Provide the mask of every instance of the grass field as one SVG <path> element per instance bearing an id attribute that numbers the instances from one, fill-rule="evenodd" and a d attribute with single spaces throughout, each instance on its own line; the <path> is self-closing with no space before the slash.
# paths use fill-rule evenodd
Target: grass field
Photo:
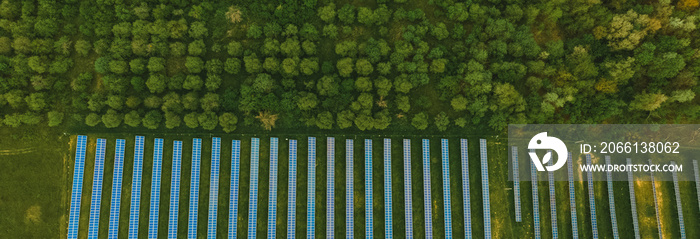
<path id="1" fill-rule="evenodd" d="M 0 214 L 7 215 L 0 220 L 0 236 L 6 238 L 65 238 L 67 223 L 70 189 L 72 181 L 75 137 L 46 132 L 29 132 L 15 138 L 5 137 L 0 140 Z M 346 230 L 353 230 L 357 237 L 364 235 L 365 208 L 364 195 L 364 138 L 373 139 L 373 204 L 374 236 L 383 239 L 385 226 L 392 226 L 395 238 L 405 238 L 403 167 L 402 137 L 392 137 L 393 225 L 384 225 L 383 172 L 383 137 L 351 137 L 355 140 L 354 175 L 354 228 L 345 228 L 345 136 L 337 136 L 335 158 L 335 237 L 344 237 Z M 181 187 L 178 232 L 181 236 L 187 233 L 190 180 L 192 137 L 203 138 L 198 218 L 198 237 L 206 236 L 212 135 L 207 134 L 161 135 L 144 134 L 146 138 L 144 154 L 143 177 L 139 226 L 139 237 L 147 235 L 152 166 L 153 140 L 157 136 L 165 139 L 164 149 L 159 228 L 159 237 L 165 237 L 167 232 L 173 140 L 183 140 Z M 269 135 L 222 135 L 219 203 L 217 237 L 227 236 L 231 143 L 231 139 L 241 139 L 241 162 L 239 188 L 239 216 L 237 220 L 239 236 L 247 235 L 250 180 L 250 137 L 261 138 L 260 156 L 257 236 L 266 235 L 269 185 Z M 515 222 L 512 183 L 508 179 L 506 141 L 488 138 L 488 144 L 492 229 L 493 238 L 534 238 L 532 208 L 531 183 L 521 182 L 522 222 Z M 134 134 L 126 133 L 89 134 L 81 208 L 80 235 L 87 235 L 90 196 L 94 165 L 94 144 L 97 137 L 108 139 L 104 175 L 100 225 L 100 235 L 107 235 L 115 141 L 119 137 L 127 140 L 125 156 L 119 235 L 127 235 L 131 192 Z M 279 155 L 277 237 L 284 237 L 287 231 L 288 195 L 288 138 L 298 139 L 296 236 L 306 235 L 308 178 L 307 137 L 276 135 L 280 140 Z M 460 150 L 458 138 L 448 136 L 450 155 L 450 178 L 453 230 L 453 237 L 464 238 Z M 481 175 L 479 163 L 478 138 L 467 137 L 469 141 L 470 184 L 473 238 L 484 237 Z M 439 137 L 425 137 L 431 140 L 431 188 L 434 237 L 443 238 L 445 229 Z M 411 137 L 413 212 L 414 237 L 420 238 L 425 235 L 421 143 L 419 137 Z M 316 188 L 316 237 L 326 235 L 326 137 L 321 135 L 317 139 Z M 664 237 L 676 238 L 680 236 L 672 182 L 656 182 L 660 207 L 661 229 Z M 643 238 L 657 238 L 658 234 L 650 182 L 638 181 L 635 186 L 641 234 Z M 698 238 L 698 205 L 694 182 L 680 182 L 681 196 L 687 238 Z M 633 235 L 627 182 L 615 182 L 614 186 L 619 232 L 623 238 Z M 604 181 L 595 183 L 595 188 L 598 228 L 601 238 L 613 237 L 608 202 L 607 185 Z M 558 231 L 563 238 L 571 237 L 571 222 L 568 195 L 568 182 L 556 182 Z M 590 238 L 591 234 L 587 187 L 585 181 L 577 181 L 575 185 L 578 217 L 578 227 L 580 238 Z M 547 181 L 540 181 L 539 186 L 542 238 L 552 238 L 548 186 Z M 20 135 L 4 129 L 9 135 Z M 540 179 L 545 179 L 547 174 L 539 174 Z M 530 176 L 522 173 L 521 178 Z"/>

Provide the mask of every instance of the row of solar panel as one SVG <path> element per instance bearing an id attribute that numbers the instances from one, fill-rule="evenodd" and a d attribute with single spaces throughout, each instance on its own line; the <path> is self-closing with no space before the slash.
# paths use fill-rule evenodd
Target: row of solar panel
<path id="1" fill-rule="evenodd" d="M 162 161 L 163 139 L 156 139 L 154 145 L 154 154 L 149 217 L 149 238 L 157 238 L 158 215 L 160 196 L 160 176 L 162 172 Z M 199 187 L 199 178 L 201 159 L 201 139 L 193 139 L 192 164 L 188 226 L 188 238 L 197 238 L 197 215 Z M 134 177 L 132 181 L 132 202 L 130 211 L 129 236 L 135 238 L 138 233 L 138 218 L 141 178 L 143 163 L 144 137 L 138 136 L 135 143 L 134 164 Z M 210 199 L 207 238 L 216 238 L 216 218 L 218 206 L 218 196 L 220 156 L 220 138 L 213 138 L 212 147 L 212 158 L 210 181 Z M 169 217 L 168 238 L 175 238 L 177 234 L 181 155 L 182 141 L 175 141 L 173 145 L 173 163 Z M 229 238 L 235 238 L 236 229 L 238 186 L 238 178 L 240 166 L 240 141 L 232 141 L 232 164 L 230 194 L 231 201 L 229 219 Z M 449 184 L 449 173 L 447 140 L 441 140 L 443 165 L 443 188 L 445 209 L 447 238 L 451 237 L 451 212 Z M 275 138 L 271 138 L 271 167 L 270 182 L 272 186 L 268 219 L 275 223 L 276 192 L 277 172 L 276 167 L 278 146 Z M 251 199 L 257 199 L 257 173 L 259 154 L 259 139 L 253 138 L 251 146 Z M 367 214 L 371 214 L 372 156 L 371 140 L 365 140 L 366 174 Z M 124 140 L 117 140 L 115 159 L 115 175 L 113 195 L 120 192 L 121 176 L 123 170 Z M 385 203 L 391 203 L 390 151 L 391 141 L 387 138 L 384 143 L 385 173 Z M 101 181 L 101 172 L 104 167 L 105 140 L 99 138 L 97 148 L 95 182 Z M 430 188 L 429 165 L 430 161 L 429 140 L 425 139 L 423 143 L 424 178 L 427 182 L 426 194 L 429 199 Z M 110 223 L 110 238 L 117 238 L 119 200 L 112 200 Z M 310 170 L 309 185 L 315 185 L 312 169 L 315 169 L 315 138 L 309 137 Z M 407 171 L 407 191 L 410 191 L 410 140 L 404 140 L 405 173 Z M 294 188 L 294 198 L 296 194 L 295 187 L 291 187 L 292 182 L 296 183 L 296 140 L 290 141 L 290 156 L 293 155 L 294 177 L 290 174 L 290 188 Z M 76 156 L 77 162 L 81 157 L 84 168 L 85 147 L 86 137 L 80 135 Z M 99 217 L 99 198 L 93 196 L 91 218 Z M 257 218 L 257 200 L 251 200 L 249 219 Z M 256 220 L 249 220 L 248 236 L 255 237 Z M 89 238 L 96 238 L 98 225 L 90 223 Z M 348 140 L 347 154 L 350 164 L 352 164 L 352 140 Z M 462 160 L 466 162 L 466 140 L 462 140 Z M 386 225 L 392 225 L 391 212 L 389 208 L 385 218 Z M 93 183 L 93 195 L 101 190 L 101 183 Z M 413 237 L 411 220 L 407 220 L 409 237 Z M 390 226 L 386 228 L 385 237 L 392 237 L 393 233 Z M 310 197 L 308 202 L 309 208 L 315 208 L 314 197 Z M 426 224 L 426 229 L 432 237 L 432 224 Z M 268 237 L 274 237 L 274 228 L 268 231 Z M 371 229 L 371 215 L 366 222 Z M 426 214 L 431 222 L 432 211 Z M 315 230 L 309 229 L 307 235 L 312 235 Z M 313 215 L 307 223 L 313 225 Z M 471 222 L 467 226 L 471 237 Z M 294 230 L 290 229 L 287 236 L 293 235 Z M 77 223 L 72 228 L 77 232 Z M 366 235 L 373 234 L 370 228 Z M 412 219 L 412 212 L 406 216 Z M 329 237 L 332 237 L 332 230 L 329 230 Z M 430 208 L 430 200 L 425 200 Z M 329 148 L 329 153 L 334 154 L 333 150 Z M 77 179 L 74 184 L 82 183 Z M 486 153 L 482 152 L 482 160 Z M 310 192 L 316 191 L 309 187 Z M 329 145 L 335 141 L 329 141 Z M 74 190 L 77 194 L 80 190 Z M 411 199 L 407 197 L 409 204 Z"/>

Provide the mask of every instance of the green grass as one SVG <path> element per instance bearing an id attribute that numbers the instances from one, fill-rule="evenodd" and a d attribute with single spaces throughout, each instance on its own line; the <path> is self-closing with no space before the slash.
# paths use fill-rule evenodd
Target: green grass
<path id="1" fill-rule="evenodd" d="M 13 238 L 32 237 L 37 238 L 65 237 L 75 144 L 75 136 L 60 136 L 56 133 L 30 132 L 21 137 L 13 138 L 9 136 L 1 139 L 0 158 L 0 190 L 0 213 L 5 214 L 0 224 L 0 235 Z M 203 138 L 198 216 L 198 237 L 206 236 L 209 198 L 211 134 L 168 134 L 158 135 L 146 134 L 139 225 L 139 237 L 145 237 L 147 233 L 151 182 L 153 138 L 162 136 L 165 141 L 164 147 L 159 224 L 159 237 L 165 237 L 167 232 L 173 140 L 183 140 L 183 152 L 178 231 L 180 235 L 186 235 L 189 203 L 192 137 Z M 508 178 L 508 158 L 505 141 L 489 139 L 489 168 L 491 203 L 492 236 L 496 238 L 533 238 L 531 182 L 521 182 L 522 222 L 515 222 L 512 183 Z M 86 235 L 87 231 L 94 164 L 94 146 L 97 136 L 107 139 L 100 222 L 100 235 L 107 235 L 113 167 L 115 140 L 119 138 L 127 139 L 121 200 L 120 236 L 127 235 L 130 204 L 134 133 L 99 133 L 89 135 L 81 209 L 80 235 Z M 386 226 L 391 226 L 397 238 L 405 237 L 403 166 L 402 137 L 390 136 L 392 140 L 392 166 L 393 224 L 384 226 L 383 151 L 382 137 L 366 137 L 373 139 L 373 205 L 374 235 L 382 239 Z M 289 162 L 288 155 L 288 139 L 298 139 L 296 236 L 306 235 L 308 180 L 307 137 L 297 135 L 277 135 L 280 140 L 279 154 L 277 236 L 284 237 L 287 231 Z M 247 236 L 250 183 L 250 139 L 253 135 L 227 135 L 222 138 L 217 237 L 227 236 L 228 226 L 231 139 L 241 139 L 241 163 L 239 183 L 238 236 Z M 427 137 L 431 142 L 430 167 L 433 226 L 434 237 L 444 237 L 444 213 L 440 147 L 439 138 Z M 460 150 L 458 137 L 447 137 L 450 141 L 450 181 L 453 229 L 453 237 L 464 238 Z M 480 163 L 477 138 L 468 136 L 469 140 L 470 188 L 473 238 L 484 237 Z M 414 236 L 419 238 L 425 236 L 421 142 L 419 137 L 409 137 L 412 141 L 412 191 Z M 365 210 L 364 199 L 364 137 L 355 137 L 354 175 L 354 228 L 348 228 L 360 237 L 364 235 Z M 345 136 L 336 136 L 335 197 L 335 235 L 342 238 L 345 234 L 345 152 Z M 316 186 L 316 236 L 323 237 L 326 233 L 326 137 L 318 136 L 317 141 Z M 258 236 L 266 235 L 269 185 L 269 135 L 256 135 L 261 139 L 257 231 Z M 643 238 L 656 238 L 658 234 L 650 182 L 637 182 L 635 185 L 641 234 Z M 677 213 L 672 182 L 657 182 L 657 195 L 660 200 L 662 231 L 666 237 L 679 237 Z M 698 205 L 694 182 L 680 182 L 681 196 L 687 237 L 698 237 Z M 633 235 L 627 182 L 614 182 L 615 199 L 620 236 Z M 607 182 L 595 182 L 598 229 L 601 237 L 613 237 L 607 198 Z M 567 182 L 556 182 L 558 231 L 562 237 L 571 237 L 571 223 Z M 591 237 L 590 218 L 586 181 L 575 181 L 575 189 L 579 224 L 578 228 L 581 238 Z M 539 193 L 542 238 L 551 238 L 551 219 L 549 209 L 548 183 L 542 180 L 539 184 Z M 30 220 L 39 208 L 39 220 Z M 5 129 L 9 135 L 20 135 Z M 40 144 L 45 147 L 31 147 Z"/>

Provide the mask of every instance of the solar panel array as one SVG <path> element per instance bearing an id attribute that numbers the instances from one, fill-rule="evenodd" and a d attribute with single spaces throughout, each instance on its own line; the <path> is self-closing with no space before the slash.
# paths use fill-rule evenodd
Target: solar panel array
<path id="1" fill-rule="evenodd" d="M 611 219 L 613 234 L 613 238 L 618 239 L 619 237 L 617 224 L 616 213 L 614 197 L 613 185 L 612 176 L 612 172 L 608 171 L 607 171 L 606 175 L 607 179 L 607 187 L 609 200 L 609 204 Z M 609 156 L 605 156 L 606 165 L 611 165 L 611 161 Z"/>
<path id="2" fill-rule="evenodd" d="M 238 206 L 239 185 L 240 163 L 240 140 L 232 140 L 231 163 L 231 171 L 230 192 L 229 196 L 230 200 L 229 205 L 228 235 L 228 239 L 235 239 L 237 232 Z"/>
<path id="3" fill-rule="evenodd" d="M 106 140 L 104 139 L 98 138 L 96 147 L 95 160 L 93 180 L 91 200 L 89 220 L 88 235 L 88 239 L 98 238 L 99 220 L 102 189 L 103 174 L 104 166 L 105 154 Z"/>
<path id="4" fill-rule="evenodd" d="M 269 180 L 269 195 L 268 214 L 267 237 L 274 239 L 276 235 L 277 202 L 278 178 L 278 138 L 274 137 L 271 137 L 270 141 L 270 160 L 269 165 L 270 169 Z"/>
<path id="5" fill-rule="evenodd" d="M 404 139 L 403 142 L 404 180 L 404 187 L 405 201 L 404 200 L 405 208 L 405 218 L 406 238 L 411 239 L 413 238 L 413 219 L 412 208 L 413 210 L 412 201 L 412 196 L 411 173 L 411 143 L 410 139 Z"/>
<path id="6" fill-rule="evenodd" d="M 519 178 L 518 155 L 518 151 L 517 146 L 512 146 L 512 152 L 511 150 L 513 163 L 512 171 L 513 170 L 514 193 L 515 215 L 516 222 L 521 222 L 522 220 L 521 210 L 520 195 L 520 182 Z"/>
<path id="7" fill-rule="evenodd" d="M 330 239 L 334 238 L 334 222 L 335 210 L 334 209 L 335 193 L 335 141 L 333 137 L 327 137 L 327 159 L 328 163 L 327 167 L 327 196 L 326 194 L 327 205 L 326 218 L 327 216 L 326 234 L 326 238 Z"/>
<path id="8" fill-rule="evenodd" d="M 160 197 L 161 181 L 162 165 L 162 161 L 163 139 L 159 138 L 156 138 L 154 144 L 153 162 L 152 175 L 152 180 L 150 200 L 149 221 L 148 238 L 153 239 L 158 237 L 158 225 Z"/>
<path id="9" fill-rule="evenodd" d="M 481 163 L 482 185 L 482 190 L 484 210 L 484 235 L 487 239 L 491 238 L 491 229 L 490 206 L 489 179 L 488 174 L 487 144 L 487 141 L 484 139 L 480 139 L 480 147 Z"/>
<path id="10" fill-rule="evenodd" d="M 316 137 L 308 137 L 308 156 L 309 160 L 308 165 L 308 181 L 307 214 L 307 238 L 315 238 L 315 209 L 316 175 Z"/>
<path id="11" fill-rule="evenodd" d="M 393 225 L 392 218 L 392 205 L 391 170 L 391 139 L 385 137 L 384 142 L 384 198 L 385 220 L 385 238 L 389 239 L 393 238 L 393 234 L 392 225 Z"/>
<path id="12" fill-rule="evenodd" d="M 682 239 L 685 239 L 686 237 L 684 222 L 683 211 L 681 202 L 680 191 L 678 181 L 677 173 L 678 172 L 674 171 L 672 173 L 676 203 L 678 213 L 678 217 L 680 229 L 680 234 Z M 675 161 L 671 161 L 671 165 L 676 165 Z"/>
<path id="13" fill-rule="evenodd" d="M 252 138 L 251 147 L 251 162 L 250 185 L 249 205 L 248 226 L 247 237 L 250 239 L 255 239 L 256 237 L 257 221 L 258 195 L 259 153 L 259 138 Z"/>
<path id="14" fill-rule="evenodd" d="M 132 181 L 130 214 L 129 223 L 128 238 L 133 239 L 138 238 L 138 229 L 140 209 L 140 202 L 141 188 L 142 178 L 143 156 L 144 140 L 144 136 L 136 136 L 134 158 L 133 174 Z"/>
<path id="15" fill-rule="evenodd" d="M 177 238 L 178 219 L 179 205 L 180 184 L 181 178 L 181 163 L 182 145 L 182 141 L 174 141 L 173 146 L 172 166 L 171 183 L 170 195 L 169 212 L 168 237 L 169 239 L 173 239 Z"/>
<path id="16" fill-rule="evenodd" d="M 199 194 L 200 174 L 201 152 L 201 139 L 197 138 L 193 138 L 192 159 L 191 171 L 190 190 L 189 205 L 188 228 L 188 239 L 195 239 L 197 236 L 198 203 Z"/>
<path id="17" fill-rule="evenodd" d="M 694 174 L 695 177 L 694 177 L 696 185 L 696 192 L 698 199 L 699 207 L 700 205 L 700 172 L 698 169 L 698 164 L 697 160 L 693 160 Z"/>
<path id="18" fill-rule="evenodd" d="M 633 222 L 633 226 L 635 235 L 635 239 L 640 239 L 641 237 L 640 236 L 638 218 L 635 192 L 634 185 L 634 181 L 633 172 L 630 170 L 627 171 L 628 177 L 629 192 L 630 196 L 631 208 Z M 631 158 L 627 158 L 626 161 L 628 165 L 632 164 Z"/>
<path id="19" fill-rule="evenodd" d="M 429 139 L 422 139 L 422 154 L 423 174 L 424 196 L 424 208 L 425 226 L 426 238 L 433 238 L 432 215 L 431 193 L 430 170 L 430 156 Z"/>
<path id="20" fill-rule="evenodd" d="M 540 223 L 539 203 L 538 190 L 538 183 L 537 170 L 535 166 L 531 160 L 530 165 L 532 190 L 533 208 L 533 216 L 534 230 L 535 238 L 537 239 L 541 238 Z M 530 150 L 530 152 L 534 152 L 534 150 Z"/>
<path id="21" fill-rule="evenodd" d="M 211 163 L 210 182 L 209 199 L 208 218 L 208 222 L 207 237 L 210 239 L 215 239 L 216 237 L 217 220 L 218 202 L 219 180 L 220 166 L 220 157 L 221 139 L 218 137 L 212 137 Z"/>
<path id="22" fill-rule="evenodd" d="M 653 196 L 655 208 L 655 212 L 656 217 L 657 227 L 659 237 L 657 238 L 663 238 L 661 227 L 660 218 L 660 213 L 659 209 L 657 196 L 656 191 L 654 174 L 653 171 L 650 171 L 651 184 L 652 186 Z M 649 160 L 649 164 L 652 165 L 652 162 L 650 158 Z"/>
<path id="23" fill-rule="evenodd" d="M 287 227 L 287 238 L 295 238 L 296 224 L 295 216 L 296 214 L 297 178 L 297 140 L 289 140 L 289 180 L 288 184 L 289 194 L 288 204 Z"/>
<path id="24" fill-rule="evenodd" d="M 108 239 L 116 239 L 118 236 L 118 227 L 120 210 L 122 185 L 123 175 L 122 177 L 124 159 L 125 141 L 124 139 L 117 139 L 115 149 L 115 156 L 113 176 L 112 189 L 111 196 L 110 213 L 108 233 Z"/>
<path id="25" fill-rule="evenodd" d="M 598 238 L 597 222 L 596 215 L 595 204 L 594 189 L 592 172 L 588 171 L 587 173 L 588 189 L 588 194 L 590 207 L 591 217 L 592 237 L 596 239 Z M 586 163 L 591 166 L 591 156 L 590 154 L 586 154 Z"/>
<path id="26" fill-rule="evenodd" d="M 365 201 L 365 226 L 366 238 L 372 238 L 373 234 L 373 216 L 372 211 L 373 207 L 372 192 L 372 139 L 365 139 Z"/>
<path id="27" fill-rule="evenodd" d="M 448 139 L 441 139 L 441 145 L 442 167 L 442 172 L 443 194 L 445 231 L 445 238 L 452 238 L 452 226 L 451 207 L 450 198 L 451 200 L 450 186 L 449 163 L 449 156 Z"/>
<path id="28" fill-rule="evenodd" d="M 70 239 L 77 238 L 78 234 L 79 219 L 80 211 L 80 206 L 82 194 L 82 189 L 84 170 L 84 165 L 85 155 L 87 136 L 79 135 L 77 138 L 77 143 L 75 160 L 74 169 L 72 189 L 71 194 L 71 203 L 69 215 L 69 222 L 68 227 L 67 238 Z"/>
<path id="29" fill-rule="evenodd" d="M 568 172 L 569 191 L 569 195 L 571 214 L 572 222 L 571 220 L 572 226 L 572 239 L 579 239 L 578 233 L 577 220 L 576 205 L 575 192 L 573 171 L 572 154 L 571 152 L 568 152 L 567 164 Z"/>
<path id="30" fill-rule="evenodd" d="M 354 151 L 353 146 L 353 139 L 346 139 L 346 202 L 346 238 L 354 238 L 354 232 L 353 228 L 354 222 L 354 214 L 353 210 L 354 205 L 353 202 L 354 198 L 353 187 L 353 155 Z"/>
<path id="31" fill-rule="evenodd" d="M 472 238 L 471 216 L 470 197 L 469 177 L 468 154 L 468 139 L 460 139 L 461 156 L 462 176 L 463 202 L 464 212 L 465 234 L 465 238 L 470 239 Z"/>
<path id="32" fill-rule="evenodd" d="M 549 194 L 550 204 L 551 226 L 552 224 L 552 238 L 556 239 L 557 237 L 558 239 L 557 217 L 556 204 L 556 196 L 554 178 L 553 171 L 548 171 Z M 554 160 L 550 160 L 549 163 L 550 166 L 553 165 Z"/>

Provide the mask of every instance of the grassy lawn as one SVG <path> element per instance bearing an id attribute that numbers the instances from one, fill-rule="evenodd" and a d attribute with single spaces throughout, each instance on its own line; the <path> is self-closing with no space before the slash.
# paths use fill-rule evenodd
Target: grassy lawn
<path id="1" fill-rule="evenodd" d="M 15 139 L 3 138 L 0 150 L 0 179 L 4 182 L 0 187 L 4 193 L 0 195 L 0 210 L 5 216 L 0 224 L 0 234 L 12 237 L 54 237 L 58 231 L 63 238 L 66 233 L 70 188 L 72 182 L 75 136 L 58 136 L 35 132 Z M 413 210 L 414 237 L 425 237 L 421 138 L 411 137 L 412 209 L 404 208 L 402 137 L 392 136 L 392 166 L 393 225 L 384 225 L 383 137 L 366 137 L 373 140 L 373 215 L 365 215 L 364 168 L 364 137 L 355 137 L 353 175 L 345 175 L 345 137 L 340 136 L 336 138 L 335 165 L 335 235 L 342 238 L 348 229 L 361 237 L 365 232 L 364 223 L 367 216 L 373 216 L 375 237 L 383 238 L 386 226 L 391 226 L 396 237 L 405 237 L 405 211 Z M 231 163 L 231 139 L 241 139 L 241 158 L 237 228 L 239 236 L 247 236 L 250 186 L 250 137 L 260 137 L 260 155 L 257 236 L 267 235 L 269 200 L 269 147 L 270 139 L 268 135 L 222 135 L 217 237 L 225 237 L 228 233 L 228 221 Z M 192 137 L 202 138 L 202 152 L 197 230 L 199 238 L 206 236 L 211 162 L 211 134 L 163 134 L 164 144 L 159 223 L 159 238 L 167 235 L 171 177 L 173 140 L 183 140 L 181 185 L 178 227 L 178 235 L 187 234 L 191 168 Z M 531 184 L 528 180 L 521 182 L 522 222 L 515 222 L 512 182 L 508 180 L 506 141 L 489 139 L 488 148 L 491 203 L 492 236 L 497 238 L 534 237 Z M 115 139 L 126 139 L 119 234 L 127 236 L 133 171 L 134 134 L 126 133 L 89 134 L 81 208 L 80 235 L 87 235 L 94 164 L 94 145 L 98 137 L 105 138 L 107 142 L 99 232 L 103 236 L 108 233 L 110 198 L 112 188 Z M 298 139 L 296 230 L 297 237 L 306 235 L 308 188 L 308 141 L 305 135 L 279 135 L 277 215 L 276 224 L 278 238 L 286 236 L 288 219 L 289 139 Z M 431 203 L 434 237 L 444 237 L 445 228 L 440 138 L 428 137 L 431 143 L 430 163 Z M 464 216 L 459 139 L 455 137 L 449 137 L 449 158 L 453 237 L 464 237 Z M 470 188 L 473 238 L 483 237 L 483 213 L 478 138 L 469 137 L 469 154 Z M 316 188 L 316 237 L 323 237 L 326 233 L 326 188 L 327 178 L 326 137 L 317 137 Z M 641 235 L 645 238 L 657 238 L 658 234 L 650 182 L 638 181 L 635 185 Z M 665 237 L 679 237 L 677 213 L 672 182 L 656 182 L 660 207 L 661 230 Z M 146 134 L 139 222 L 139 237 L 147 237 L 154 135 Z M 698 237 L 698 205 L 694 182 L 680 182 L 681 196 L 687 237 Z M 633 233 L 627 182 L 613 182 L 619 233 L 624 237 Z M 590 214 L 586 182 L 576 174 L 575 190 L 577 207 L 579 237 L 584 238 L 591 237 Z M 571 222 L 567 182 L 555 182 L 558 232 L 563 237 L 571 237 Z M 606 181 L 594 183 L 599 235 L 605 238 L 612 236 Z M 542 238 L 552 238 L 548 183 L 544 180 L 538 183 Z M 354 228 L 345 228 L 345 180 L 347 176 L 354 177 Z M 28 169 L 45 171 L 41 174 L 31 173 Z M 31 147 L 38 142 L 50 147 Z M 547 175 L 541 172 L 540 179 L 546 179 Z M 521 174 L 522 179 L 530 174 Z"/>

